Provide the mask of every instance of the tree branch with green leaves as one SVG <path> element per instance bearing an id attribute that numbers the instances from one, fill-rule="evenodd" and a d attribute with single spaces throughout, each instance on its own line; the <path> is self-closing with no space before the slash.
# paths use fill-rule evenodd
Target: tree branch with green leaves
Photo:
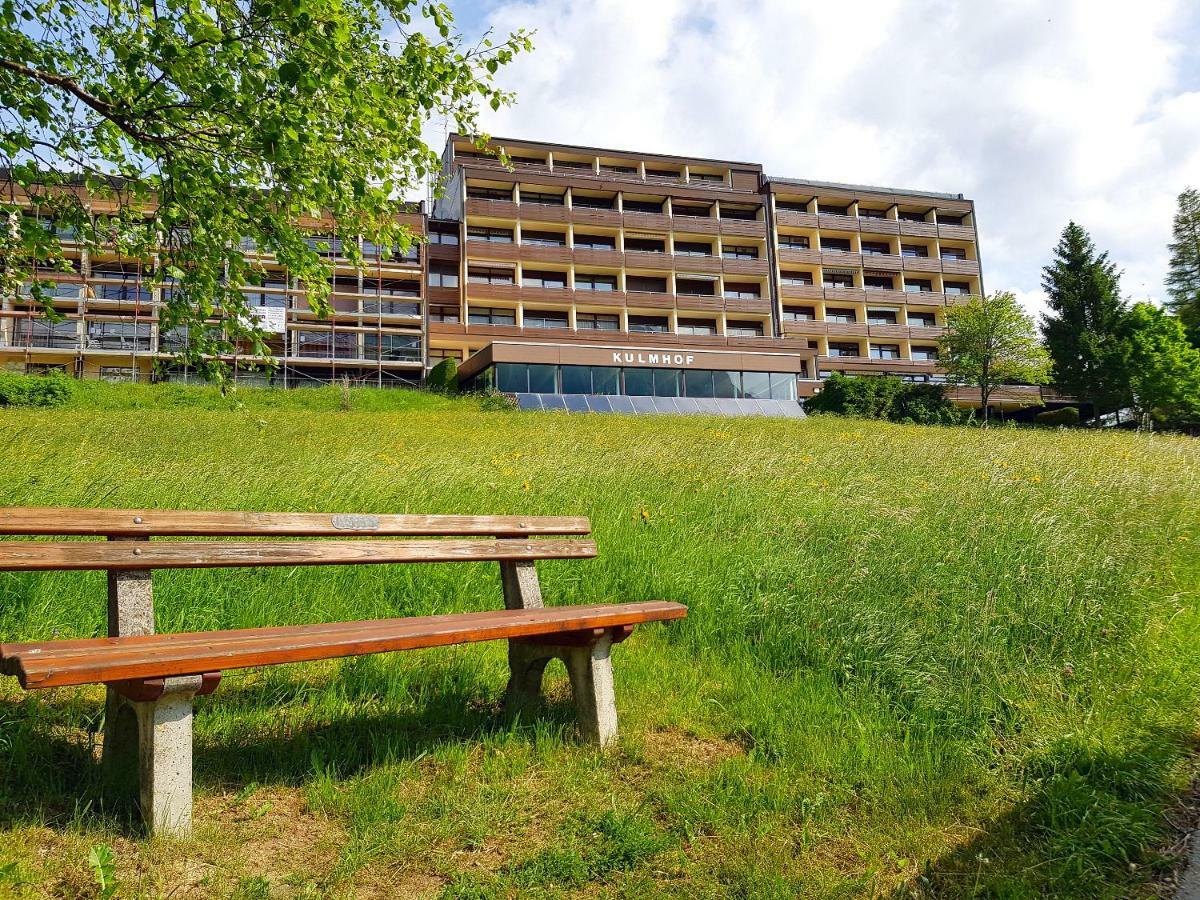
<path id="1" fill-rule="evenodd" d="M 440 176 L 440 156 L 421 136 L 430 121 L 445 121 L 461 133 L 476 134 L 479 109 L 509 105 L 514 98 L 494 82 L 499 70 L 533 45 L 524 30 L 469 46 L 454 30 L 451 11 L 440 3 L 399 0 L 12 0 L 0 6 L 0 162 L 10 175 L 0 205 L 6 221 L 0 231 L 0 291 L 11 297 L 24 291 L 52 317 L 56 314 L 38 272 L 71 269 L 62 239 L 146 261 L 149 283 L 165 286 L 160 329 L 185 329 L 189 337 L 181 359 L 217 381 L 226 377 L 223 359 L 239 351 L 269 357 L 266 341 L 241 288 L 263 283 L 264 270 L 241 252 L 247 242 L 288 270 L 317 312 L 328 313 L 331 264 L 306 238 L 305 226 L 319 220 L 353 263 L 362 265 L 359 238 L 384 248 L 406 251 L 414 238 L 397 215 L 402 199 Z"/>

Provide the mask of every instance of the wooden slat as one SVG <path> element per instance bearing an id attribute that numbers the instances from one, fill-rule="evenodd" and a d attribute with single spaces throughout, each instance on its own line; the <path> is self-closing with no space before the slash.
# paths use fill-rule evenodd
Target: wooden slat
<path id="1" fill-rule="evenodd" d="M 280 566 L 557 559 L 593 558 L 597 552 L 594 540 L 550 539 L 530 540 L 432 539 L 428 540 L 377 540 L 272 542 L 180 541 L 141 542 L 123 541 L 77 541 L 66 542 L 0 541 L 0 571 L 38 571 L 55 570 L 201 568 L 248 566 Z"/>
<path id="2" fill-rule="evenodd" d="M 593 629 L 615 629 L 647 622 L 684 618 L 687 607 L 669 602 L 638 603 L 496 611 L 388 620 L 220 632 L 200 632 L 72 641 L 0 645 L 0 666 L 6 674 L 15 675 L 26 690 L 191 674 L 491 640 L 573 633 Z"/>
<path id="3" fill-rule="evenodd" d="M 325 535 L 446 536 L 589 535 L 590 524 L 586 517 L 556 516 L 494 516 L 259 512 L 101 509 L 41 507 L 0 508 L 0 534 L 12 535 L 175 536 L 321 536 Z"/>

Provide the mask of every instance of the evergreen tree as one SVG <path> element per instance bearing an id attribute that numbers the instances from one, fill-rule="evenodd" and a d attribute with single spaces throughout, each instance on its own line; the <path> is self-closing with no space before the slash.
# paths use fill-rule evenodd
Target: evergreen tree
<path id="1" fill-rule="evenodd" d="M 1173 225 L 1173 239 L 1169 246 L 1171 256 L 1166 283 L 1169 299 L 1167 305 L 1180 319 L 1192 344 L 1200 348 L 1200 190 L 1188 188 L 1179 195 L 1178 206 Z"/>
<path id="2" fill-rule="evenodd" d="M 1053 262 L 1044 268 L 1042 282 L 1051 312 L 1042 316 L 1041 329 L 1044 342 L 1054 364 L 1055 384 L 1063 391 L 1091 404 L 1096 415 L 1107 409 L 1117 408 L 1128 399 L 1128 389 L 1122 378 L 1117 335 L 1126 307 L 1119 294 L 1120 274 L 1106 253 L 1098 253 L 1086 231 L 1072 220 L 1065 228 L 1056 249 Z"/>

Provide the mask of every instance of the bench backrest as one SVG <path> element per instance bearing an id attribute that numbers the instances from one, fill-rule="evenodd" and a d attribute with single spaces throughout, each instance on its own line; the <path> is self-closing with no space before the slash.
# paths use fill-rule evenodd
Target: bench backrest
<path id="1" fill-rule="evenodd" d="M 0 541 L 0 571 L 82 569 L 143 570 L 159 568 L 187 568 L 463 561 L 520 561 L 595 557 L 595 541 L 560 537 L 590 534 L 589 521 L 582 517 L 340 514 L 336 513 L 275 513 L 22 507 L 0 509 L 0 536 L 98 536 L 109 541 Z M 150 543 L 150 538 L 157 537 L 351 538 L 347 540 L 162 541 Z M 417 538 L 421 540 L 364 540 L 369 537 Z"/>

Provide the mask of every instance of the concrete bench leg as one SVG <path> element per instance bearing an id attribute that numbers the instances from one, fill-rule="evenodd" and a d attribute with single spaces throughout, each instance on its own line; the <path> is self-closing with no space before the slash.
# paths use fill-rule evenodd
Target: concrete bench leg
<path id="1" fill-rule="evenodd" d="M 136 779 L 141 814 L 151 834 L 183 838 L 190 834 L 192 819 L 192 716 L 194 696 L 214 690 L 219 676 L 192 675 L 128 683 L 120 686 L 109 703 L 109 713 L 113 718 L 105 740 L 105 764 L 113 781 L 128 791 Z"/>
<path id="2" fill-rule="evenodd" d="M 538 709 L 542 701 L 542 685 L 545 668 L 551 659 L 561 658 L 567 668 L 577 713 L 580 735 L 583 740 L 605 747 L 616 741 L 618 731 L 615 695 L 610 654 L 613 638 L 605 634 L 580 645 L 556 645 L 517 640 L 509 641 L 510 680 L 506 694 L 506 709 L 510 715 L 527 715 Z"/>

